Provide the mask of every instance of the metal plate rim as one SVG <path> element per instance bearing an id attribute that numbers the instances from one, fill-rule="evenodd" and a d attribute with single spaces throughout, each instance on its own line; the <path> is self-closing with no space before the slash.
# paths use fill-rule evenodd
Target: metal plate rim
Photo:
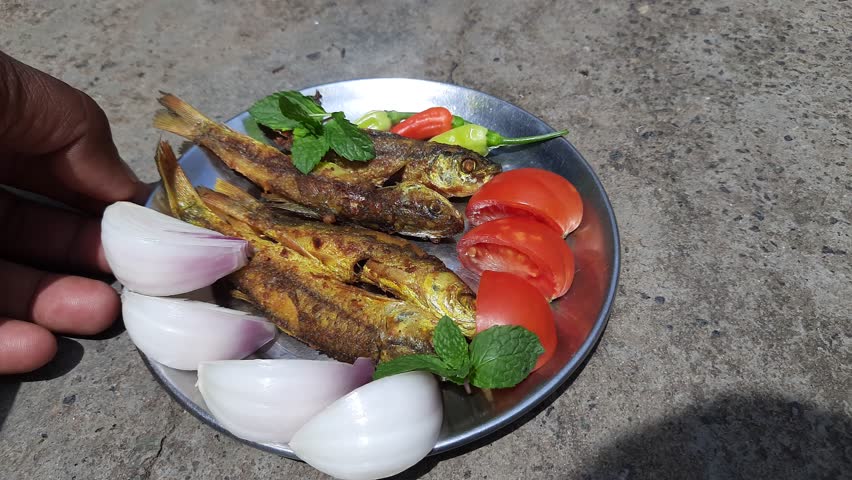
<path id="1" fill-rule="evenodd" d="M 612 271 L 609 277 L 603 305 L 588 336 L 568 363 L 556 373 L 531 396 L 503 413 L 476 427 L 440 441 L 428 455 L 431 456 L 451 451 L 494 433 L 516 421 L 548 398 L 562 386 L 589 356 L 605 330 L 613 305 L 620 275 L 620 236 L 614 211 L 609 198 L 599 178 L 586 159 L 569 140 L 562 138 L 555 141 L 564 142 L 582 164 L 583 169 L 588 173 L 603 197 L 603 214 L 612 233 Z M 171 384 L 166 381 L 159 364 L 149 359 L 140 351 L 143 362 L 158 382 L 178 404 L 208 426 L 241 442 L 264 451 L 296 460 L 302 460 L 285 445 L 266 444 L 245 440 L 235 436 L 225 429 L 205 410 Z M 461 90 L 474 95 L 487 97 L 492 101 L 500 103 L 519 111 L 535 121 L 537 126 L 548 131 L 555 130 L 537 116 L 514 104 L 490 94 L 467 87 L 436 81 L 399 77 L 371 77 L 337 81 L 298 89 L 306 94 L 310 91 L 326 89 L 337 86 L 365 82 L 380 81 L 430 85 Z M 233 121 L 247 112 L 243 111 L 230 118 L 226 123 Z M 181 160 L 192 150 L 200 147 L 194 146 L 181 156 Z M 145 204 L 149 206 L 154 198 L 153 194 Z"/>

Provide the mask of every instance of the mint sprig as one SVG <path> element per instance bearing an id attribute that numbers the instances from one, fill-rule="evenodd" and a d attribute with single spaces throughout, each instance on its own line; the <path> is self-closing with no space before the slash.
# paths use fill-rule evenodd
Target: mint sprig
<path id="1" fill-rule="evenodd" d="M 345 118 L 343 112 L 335 112 L 331 114 L 332 119 L 324 124 L 324 134 L 333 150 L 346 159 L 353 161 L 368 161 L 375 157 L 375 151 L 371 138 L 360 129 Z"/>
<path id="2" fill-rule="evenodd" d="M 416 370 L 428 371 L 460 385 L 468 381 L 473 385 L 480 388 L 508 388 L 516 385 L 526 378 L 532 370 L 537 360 L 544 350 L 537 336 L 525 328 L 518 326 L 493 326 L 476 335 L 469 346 L 458 326 L 448 317 L 444 316 L 437 324 L 433 334 L 433 345 L 436 355 L 415 354 L 403 356 L 378 365 L 374 374 L 374 379 Z"/>
<path id="3" fill-rule="evenodd" d="M 280 100 L 286 92 L 279 92 L 268 96 L 256 102 L 249 110 L 250 116 L 259 124 L 264 125 L 270 129 L 282 131 L 289 131 L 300 126 L 299 122 L 285 116 L 281 111 L 280 104 Z"/>
<path id="4" fill-rule="evenodd" d="M 293 162 L 297 169 L 304 173 L 309 173 L 322 159 L 329 149 L 329 146 L 324 136 L 317 136 L 310 133 L 305 129 L 300 127 L 293 130 L 294 136 L 291 150 Z"/>
<path id="5" fill-rule="evenodd" d="M 375 158 L 375 150 L 371 138 L 346 119 L 342 112 L 328 113 L 312 98 L 295 91 L 284 91 L 275 93 L 256 102 L 249 110 L 251 118 L 256 122 L 274 130 L 283 131 L 293 131 L 294 137 L 293 146 L 291 150 L 293 162 L 297 169 L 306 174 L 313 170 L 327 152 L 332 150 L 342 157 L 352 161 L 367 161 Z"/>
<path id="6" fill-rule="evenodd" d="M 529 330 L 519 326 L 496 326 L 485 330 L 475 336 L 470 346 L 471 354 L 471 361 L 475 367 L 472 372 L 471 383 L 482 388 L 505 388 L 515 386 L 527 377 L 544 350 L 537 336 Z"/>

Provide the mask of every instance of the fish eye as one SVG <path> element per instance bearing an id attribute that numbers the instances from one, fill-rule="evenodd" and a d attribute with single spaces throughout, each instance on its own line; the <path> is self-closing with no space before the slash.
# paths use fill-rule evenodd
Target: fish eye
<path id="1" fill-rule="evenodd" d="M 429 204 L 428 208 L 430 212 L 434 215 L 436 215 L 440 214 L 442 210 L 442 206 L 440 202 L 434 201 Z"/>
<path id="2" fill-rule="evenodd" d="M 468 158 L 463 161 L 461 165 L 462 170 L 466 173 L 470 173 L 474 171 L 476 167 L 476 161 L 472 159 Z"/>

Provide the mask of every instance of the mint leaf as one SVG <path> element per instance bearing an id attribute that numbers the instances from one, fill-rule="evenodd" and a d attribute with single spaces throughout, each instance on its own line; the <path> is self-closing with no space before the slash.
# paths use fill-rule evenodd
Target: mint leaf
<path id="1" fill-rule="evenodd" d="M 448 366 L 435 355 L 414 354 L 398 357 L 389 361 L 379 363 L 375 370 L 373 378 L 378 379 L 389 376 L 412 371 L 419 370 L 428 371 L 443 377 L 451 377 L 455 374 Z"/>
<path id="2" fill-rule="evenodd" d="M 317 102 L 314 97 L 307 96 L 297 91 L 284 91 L 279 92 L 281 96 L 286 98 L 291 102 L 298 105 L 300 109 L 310 114 L 322 114 L 324 117 L 328 115 L 326 111 Z"/>
<path id="3" fill-rule="evenodd" d="M 360 129 L 346 119 L 342 112 L 335 112 L 331 114 L 332 119 L 324 124 L 324 129 L 325 135 L 331 148 L 340 155 L 345 158 L 352 161 L 367 161 L 375 158 L 375 152 L 373 143 L 370 137 Z"/>
<path id="4" fill-rule="evenodd" d="M 250 116 L 243 119 L 243 126 L 245 130 L 247 135 L 256 140 L 263 143 L 268 143 L 267 137 L 264 134 L 256 120 L 255 120 Z"/>
<path id="5" fill-rule="evenodd" d="M 501 325 L 488 328 L 475 336 L 470 346 L 473 374 L 471 378 L 471 384 L 480 388 L 506 388 L 515 386 L 527 377 L 534 367 L 537 360 L 544 350 L 537 336 L 529 330 L 519 326 L 505 326 Z"/>
<path id="6" fill-rule="evenodd" d="M 296 92 L 286 91 L 288 92 L 281 92 L 278 101 L 281 114 L 285 117 L 295 121 L 315 135 L 320 136 L 323 134 L 322 119 L 327 113 L 310 98 Z"/>
<path id="7" fill-rule="evenodd" d="M 325 155 L 329 148 L 328 144 L 324 137 L 310 134 L 301 129 L 295 129 L 293 143 L 291 150 L 292 159 L 295 167 L 301 172 L 306 174 L 312 171 Z"/>
<path id="8" fill-rule="evenodd" d="M 468 344 L 466 339 L 457 325 L 447 316 L 443 316 L 434 329 L 433 338 L 433 346 L 436 353 L 448 367 L 458 372 L 457 375 L 465 378 L 469 372 L 470 366 L 470 358 Z"/>
<path id="9" fill-rule="evenodd" d="M 258 123 L 266 126 L 274 130 L 287 131 L 300 126 L 299 122 L 285 116 L 281 111 L 279 101 L 285 92 L 279 92 L 268 96 L 256 102 L 249 110 L 250 116 Z"/>

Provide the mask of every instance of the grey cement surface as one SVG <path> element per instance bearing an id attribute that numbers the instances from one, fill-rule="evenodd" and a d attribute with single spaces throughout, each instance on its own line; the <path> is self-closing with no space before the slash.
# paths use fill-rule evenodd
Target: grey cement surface
<path id="1" fill-rule="evenodd" d="M 150 125 L 158 89 L 175 92 L 218 118 L 228 118 L 270 91 L 362 77 L 401 76 L 447 81 L 478 89 L 520 105 L 554 126 L 571 128 L 570 138 L 598 172 L 617 212 L 623 240 L 622 278 L 613 314 L 602 341 L 581 374 L 556 399 L 517 425 L 468 449 L 422 462 L 400 478 L 453 479 L 852 478 L 852 341 L 850 319 L 852 268 L 852 1 L 589 1 L 415 2 L 23 1 L 0 0 L 0 49 L 87 91 L 105 108 L 122 155 L 146 181 L 156 179 L 151 157 L 159 134 Z M 120 327 L 102 339 L 63 339 L 60 360 L 38 374 L 3 380 L 0 390 L 0 479 L 171 479 L 326 478 L 308 466 L 251 449 L 213 431 L 182 410 L 153 380 Z"/>

